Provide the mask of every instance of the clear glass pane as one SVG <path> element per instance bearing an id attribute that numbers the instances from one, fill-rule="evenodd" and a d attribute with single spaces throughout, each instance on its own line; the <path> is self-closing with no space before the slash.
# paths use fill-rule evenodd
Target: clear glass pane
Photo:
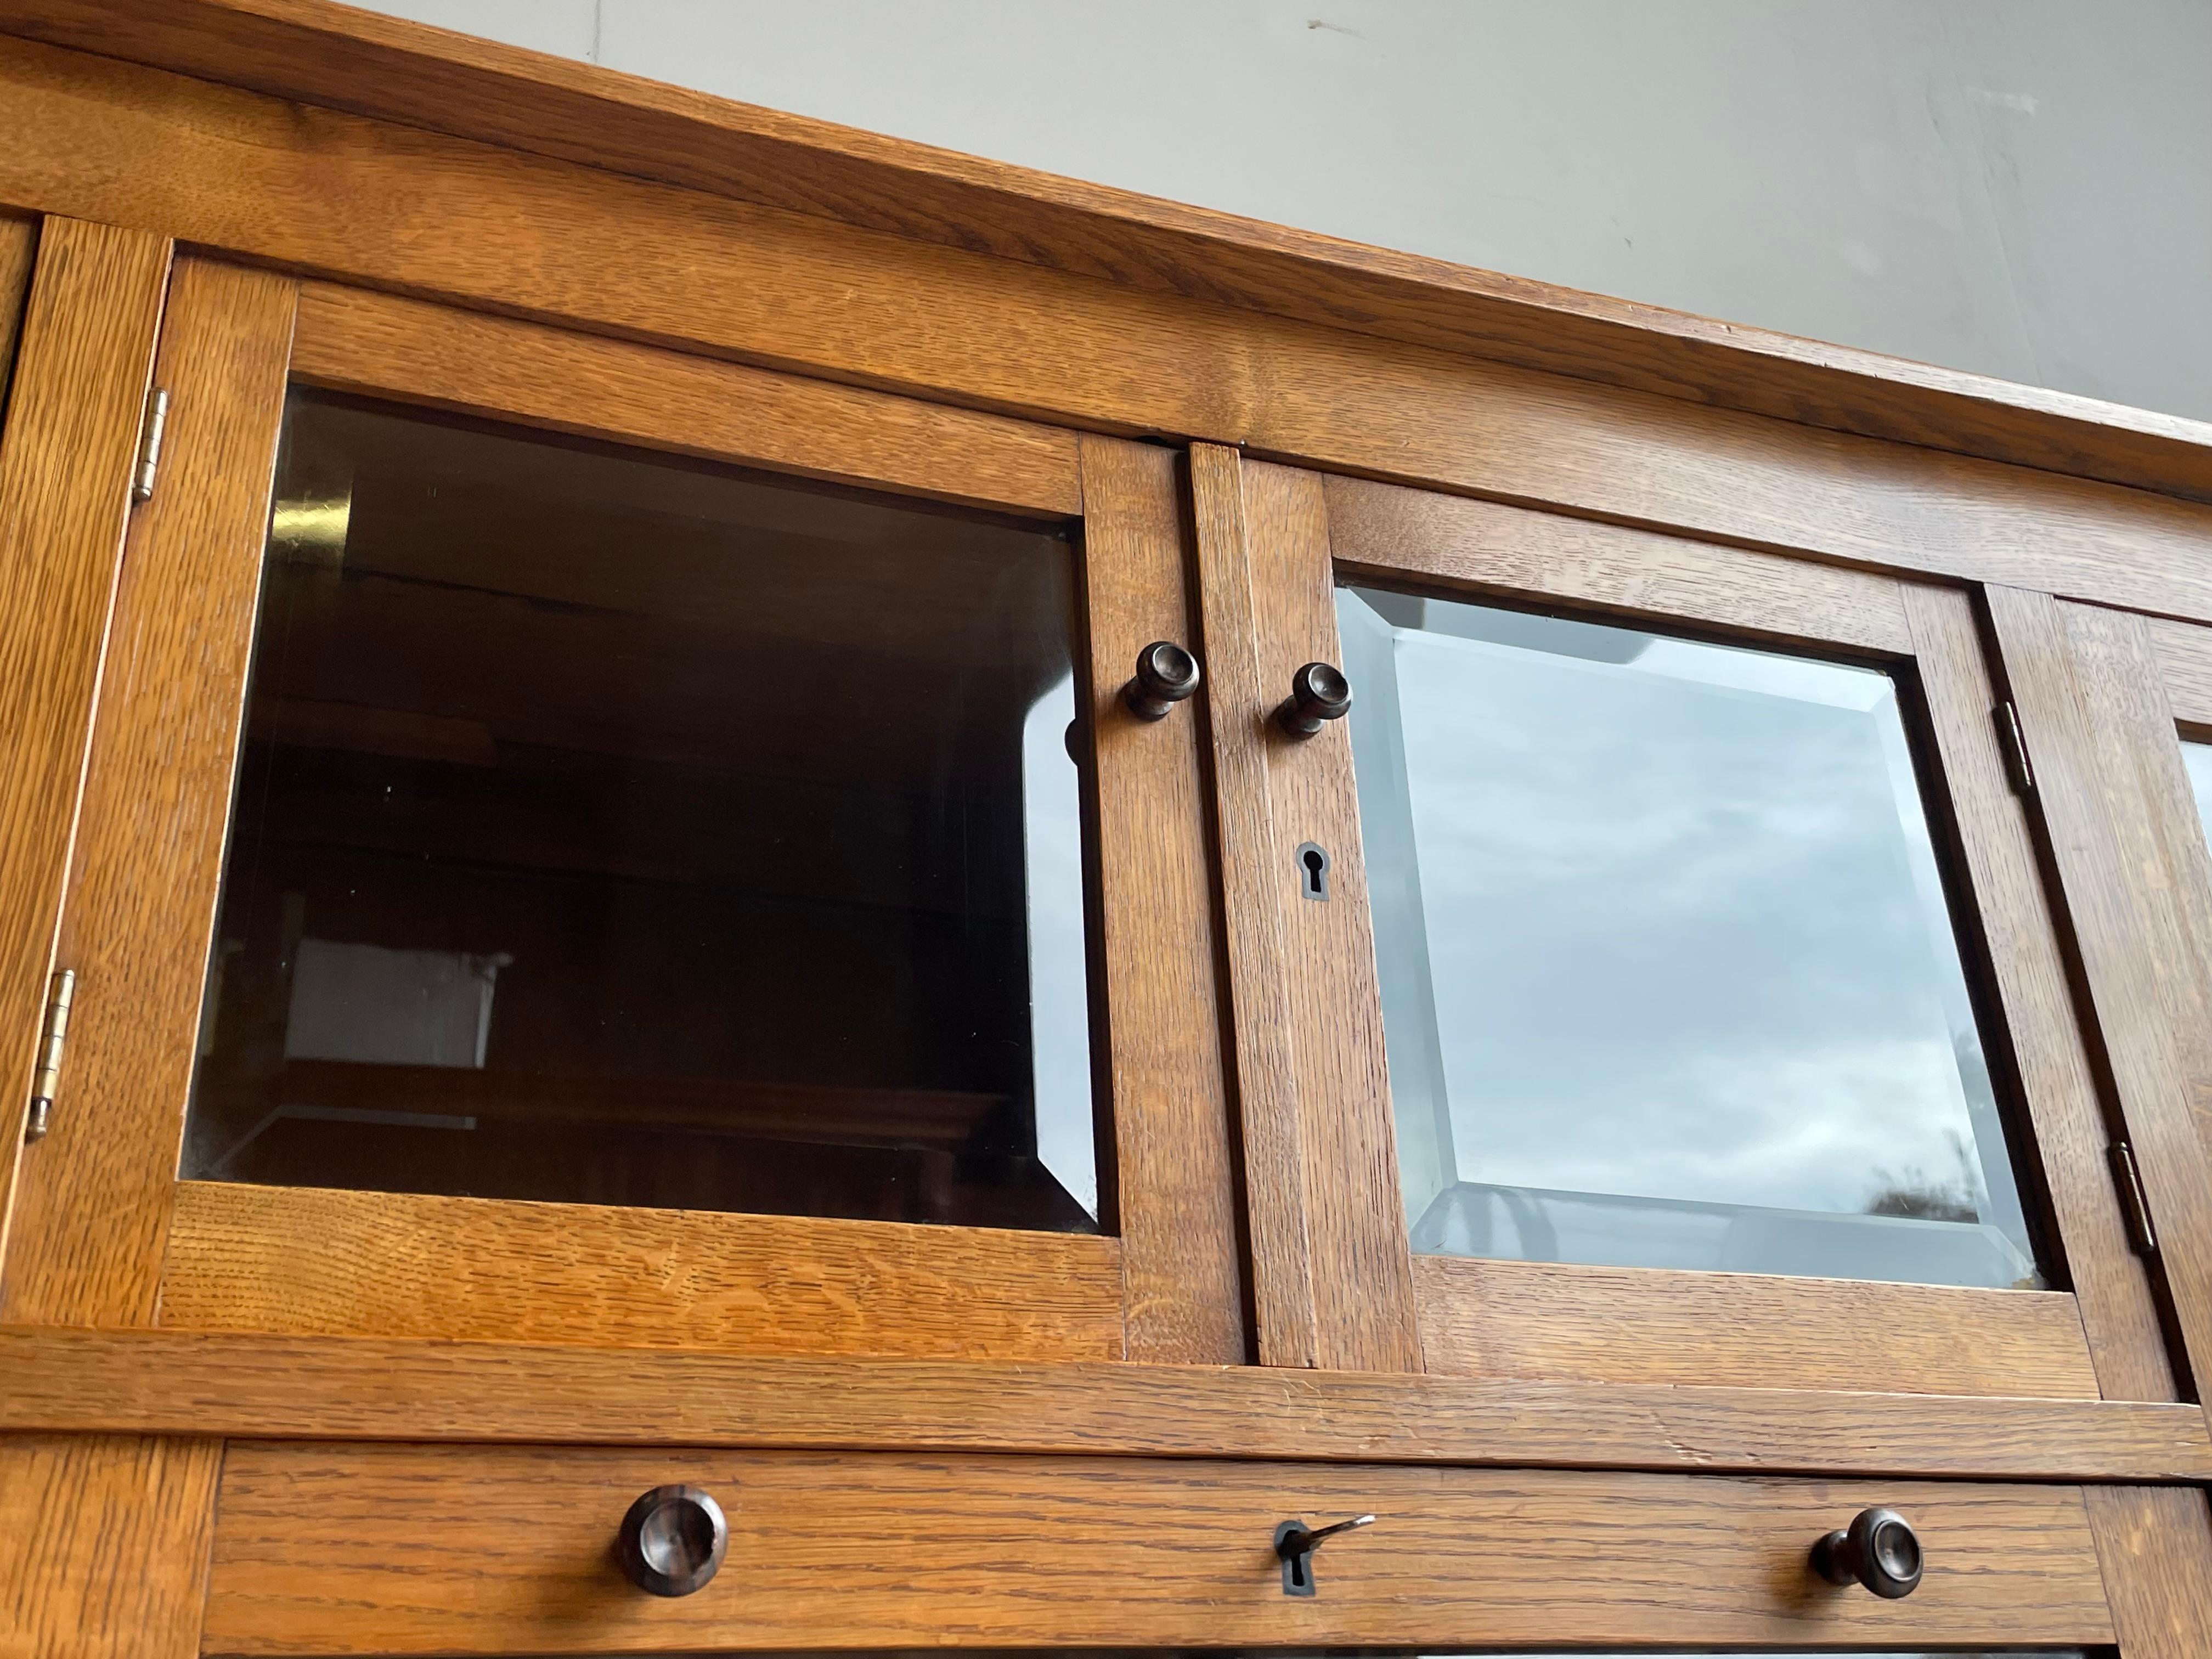
<path id="1" fill-rule="evenodd" d="M 1338 593 L 1345 661 L 1357 695 L 1351 719 L 1405 1195 L 1414 1248 L 1428 1253 L 1999 1286 L 2039 1283 L 1900 719 L 1894 683 L 1881 672 L 1350 586 Z"/>
<path id="2" fill-rule="evenodd" d="M 2200 828 L 2212 844 L 2212 744 L 2183 740 L 2181 746 L 2192 791 L 2200 816 Z"/>
<path id="3" fill-rule="evenodd" d="M 184 1170 L 197 1178 L 1088 1231 L 1098 1229 L 1079 783 L 1071 750 L 1075 555 L 1066 536 L 967 515 L 302 394 L 294 397 L 280 471 L 237 796 Z"/>

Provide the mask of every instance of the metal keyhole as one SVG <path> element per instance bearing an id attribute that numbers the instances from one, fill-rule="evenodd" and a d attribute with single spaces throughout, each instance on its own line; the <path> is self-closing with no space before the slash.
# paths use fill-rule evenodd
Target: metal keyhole
<path id="1" fill-rule="evenodd" d="M 1324 902 L 1329 898 L 1328 875 L 1332 861 L 1328 851 L 1314 842 L 1305 842 L 1297 848 L 1297 856 L 1302 872 L 1302 894 L 1308 899 Z"/>

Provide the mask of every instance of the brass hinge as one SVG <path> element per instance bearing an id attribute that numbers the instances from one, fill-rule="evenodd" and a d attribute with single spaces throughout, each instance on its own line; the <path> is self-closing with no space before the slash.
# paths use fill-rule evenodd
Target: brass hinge
<path id="1" fill-rule="evenodd" d="M 46 1133 L 64 1055 L 76 979 L 75 970 L 64 969 L 53 974 L 46 1010 L 25 1135 L 27 1142 L 40 1139 Z"/>
<path id="2" fill-rule="evenodd" d="M 2034 792 L 2035 781 L 2016 707 L 2010 700 L 2000 702 L 1993 711 L 2000 745 L 2014 791 L 2023 795 Z"/>
<path id="3" fill-rule="evenodd" d="M 156 386 L 150 391 L 145 408 L 136 468 L 132 478 L 131 498 L 134 504 L 148 501 L 153 495 L 171 395 L 167 390 Z"/>
<path id="4" fill-rule="evenodd" d="M 2120 1201 L 2130 1246 L 2142 1255 L 2156 1252 L 2158 1246 L 2136 1156 L 2130 1145 L 2124 1140 L 2110 1144 L 2107 1155 Z"/>

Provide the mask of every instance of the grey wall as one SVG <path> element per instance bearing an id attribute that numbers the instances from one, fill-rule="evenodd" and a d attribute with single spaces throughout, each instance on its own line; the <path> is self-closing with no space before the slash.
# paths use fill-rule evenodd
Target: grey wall
<path id="1" fill-rule="evenodd" d="M 2212 420 L 2212 0 L 375 0 L 380 9 L 743 100 L 1200 204 L 1576 287 Z"/>

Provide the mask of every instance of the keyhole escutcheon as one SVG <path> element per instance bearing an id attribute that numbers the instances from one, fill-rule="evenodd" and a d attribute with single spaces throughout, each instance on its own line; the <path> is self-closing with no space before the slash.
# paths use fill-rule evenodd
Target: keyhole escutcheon
<path id="1" fill-rule="evenodd" d="M 1306 899 L 1326 902 L 1329 897 L 1329 872 L 1333 860 L 1327 850 L 1315 842 L 1302 843 L 1295 852 L 1300 873 L 1302 894 Z"/>

